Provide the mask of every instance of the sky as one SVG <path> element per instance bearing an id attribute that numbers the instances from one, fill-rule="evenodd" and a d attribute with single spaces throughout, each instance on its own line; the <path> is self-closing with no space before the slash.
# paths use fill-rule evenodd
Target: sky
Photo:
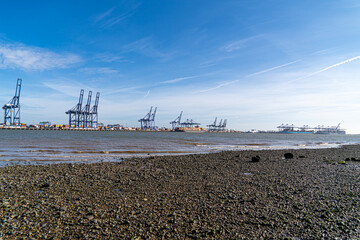
<path id="1" fill-rule="evenodd" d="M 88 91 L 100 92 L 99 111 L 99 121 L 105 124 L 118 123 L 125 126 L 141 126 L 137 120 L 145 116 L 151 106 L 157 107 L 156 125 L 160 127 L 170 127 L 169 122 L 173 120 L 183 111 L 183 119 L 193 119 L 204 127 L 214 121 L 215 117 L 228 120 L 228 128 L 245 131 L 250 129 L 275 130 L 280 124 L 336 126 L 339 122 L 349 133 L 360 133 L 360 4 L 358 0 L 222 0 L 173 0 L 65 1 L 8 1 L 0 3 L 0 105 L 6 104 L 14 95 L 17 78 L 22 78 L 21 105 L 21 122 L 32 124 L 50 120 L 53 124 L 67 124 L 68 116 L 64 113 L 76 105 L 81 88 L 85 90 L 84 103 L 87 98 Z M 3 110 L 0 115 L 1 123 L 3 118 Z"/>

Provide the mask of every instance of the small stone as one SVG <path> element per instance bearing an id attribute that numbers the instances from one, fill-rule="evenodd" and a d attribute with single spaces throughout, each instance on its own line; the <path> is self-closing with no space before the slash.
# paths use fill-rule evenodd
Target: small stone
<path id="1" fill-rule="evenodd" d="M 285 153 L 284 155 L 285 159 L 291 159 L 295 156 L 291 153 Z"/>
<path id="2" fill-rule="evenodd" d="M 92 214 L 89 214 L 85 215 L 85 218 L 91 220 L 95 219 L 94 218 L 94 215 Z"/>
<path id="3" fill-rule="evenodd" d="M 260 157 L 261 156 L 257 155 L 253 157 L 252 157 L 251 161 L 254 162 L 259 162 L 260 161 Z"/>
<path id="4" fill-rule="evenodd" d="M 47 188 L 51 185 L 49 183 L 45 183 L 41 185 L 40 188 Z"/>

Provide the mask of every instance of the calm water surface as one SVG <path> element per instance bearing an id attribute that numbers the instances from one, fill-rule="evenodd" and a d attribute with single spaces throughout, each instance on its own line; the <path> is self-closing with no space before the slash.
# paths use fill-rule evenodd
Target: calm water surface
<path id="1" fill-rule="evenodd" d="M 107 132 L 67 131 L 31 131 L 9 130 L 0 130 L 0 166 L 15 164 L 43 164 L 65 162 L 86 162 L 109 161 L 121 161 L 122 158 L 135 156 L 183 154 L 200 153 L 207 153 L 224 150 L 245 150 L 278 149 L 291 148 L 295 149 L 302 148 L 322 148 L 335 147 L 346 144 L 360 144 L 360 135 L 327 135 L 305 134 L 263 134 L 241 133 L 194 133 L 160 132 L 117 132 L 111 131 Z"/>

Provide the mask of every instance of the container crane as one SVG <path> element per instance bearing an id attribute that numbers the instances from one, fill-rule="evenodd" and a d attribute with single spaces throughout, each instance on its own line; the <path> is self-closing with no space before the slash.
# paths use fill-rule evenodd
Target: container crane
<path id="1" fill-rule="evenodd" d="M 82 106 L 84 91 L 85 90 L 81 89 L 78 103 L 71 109 L 66 112 L 69 116 L 69 127 L 72 128 L 76 128 L 80 127 L 81 121 Z"/>
<path id="2" fill-rule="evenodd" d="M 82 115 L 82 127 L 84 128 L 88 128 L 90 125 L 91 118 L 90 113 L 91 101 L 92 95 L 92 91 L 89 91 L 88 96 L 87 103 L 82 110 L 81 117 Z"/>
<path id="3" fill-rule="evenodd" d="M 15 95 L 9 102 L 2 107 L 4 110 L 4 125 L 7 126 L 19 126 L 20 124 L 20 96 L 22 81 L 23 80 L 19 78 L 18 77 L 16 86 Z"/>
<path id="4" fill-rule="evenodd" d="M 97 127 L 98 125 L 98 107 L 100 94 L 98 91 L 96 95 L 95 103 L 90 111 L 91 119 L 90 127 Z"/>
<path id="5" fill-rule="evenodd" d="M 174 121 L 171 121 L 170 123 L 172 126 L 172 130 L 174 130 L 178 127 L 180 127 L 181 123 L 181 119 L 183 112 L 182 110 L 180 114 Z"/>

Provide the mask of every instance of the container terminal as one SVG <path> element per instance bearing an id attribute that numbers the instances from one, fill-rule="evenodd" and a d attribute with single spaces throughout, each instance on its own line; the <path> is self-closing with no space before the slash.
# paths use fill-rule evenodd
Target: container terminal
<path id="1" fill-rule="evenodd" d="M 99 122 L 98 110 L 100 95 L 99 91 L 96 94 L 95 101 L 92 106 L 92 91 L 88 92 L 86 104 L 83 106 L 84 96 L 84 89 L 80 90 L 79 98 L 75 106 L 64 113 L 68 115 L 68 124 L 53 124 L 49 121 L 43 121 L 38 124 L 34 124 L 28 125 L 20 121 L 20 96 L 22 84 L 22 79 L 18 78 L 16 85 L 15 94 L 8 103 L 3 106 L 4 112 L 4 123 L 0 124 L 0 129 L 34 130 L 58 130 L 81 131 L 165 131 L 188 132 L 196 132 L 217 131 L 226 132 L 226 120 L 222 121 L 222 119 L 219 124 L 216 124 L 216 117 L 214 124 L 208 125 L 208 129 L 200 127 L 200 124 L 191 119 L 181 122 L 182 112 L 178 118 L 170 123 L 173 127 L 169 128 L 164 127 L 160 128 L 155 125 L 155 120 L 157 109 L 157 107 L 151 107 L 149 112 L 142 118 L 137 121 L 140 122 L 140 127 L 124 127 L 119 124 L 110 124 L 106 126 L 102 123 Z"/>
<path id="2" fill-rule="evenodd" d="M 149 112 L 142 118 L 139 119 L 140 127 L 124 127 L 119 124 L 110 124 L 106 126 L 99 122 L 98 110 L 100 95 L 99 91 L 96 94 L 94 105 L 91 105 L 92 99 L 92 91 L 88 92 L 86 104 L 83 107 L 84 93 L 84 89 L 81 89 L 78 101 L 75 106 L 65 112 L 68 116 L 68 124 L 52 124 L 48 121 L 44 121 L 37 124 L 28 125 L 20 121 L 20 96 L 22 84 L 22 79 L 18 77 L 16 84 L 15 93 L 11 100 L 2 107 L 4 111 L 4 123 L 0 124 L 0 129 L 38 130 L 59 130 L 82 131 L 162 131 L 185 132 L 239 132 L 226 129 L 227 125 L 227 119 L 222 119 L 217 123 L 217 116 L 212 124 L 207 125 L 207 128 L 202 128 L 201 124 L 191 119 L 186 119 L 186 121 L 181 122 L 183 110 L 175 120 L 170 122 L 171 128 L 164 127 L 160 128 L 155 125 L 155 120 L 157 108 L 151 107 Z M 277 127 L 279 131 L 266 131 L 273 133 L 304 134 L 346 134 L 345 129 L 340 129 L 340 123 L 336 126 L 324 126 L 310 127 L 306 125 L 298 127 L 293 124 L 283 124 Z"/>

